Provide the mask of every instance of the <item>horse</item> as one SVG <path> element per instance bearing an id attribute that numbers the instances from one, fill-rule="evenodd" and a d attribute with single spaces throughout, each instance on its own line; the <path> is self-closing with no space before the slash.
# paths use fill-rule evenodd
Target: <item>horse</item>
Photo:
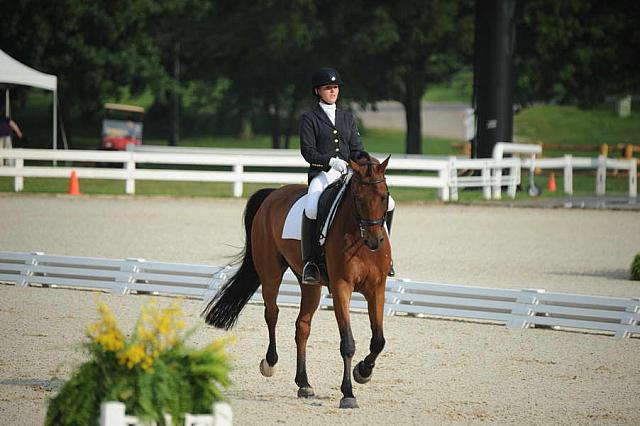
<path id="1" fill-rule="evenodd" d="M 327 274 L 322 283 L 328 287 L 333 299 L 333 306 L 340 336 L 340 351 L 344 367 L 341 386 L 340 408 L 359 408 L 352 389 L 351 372 L 352 359 L 356 349 L 350 323 L 350 301 L 354 290 L 366 298 L 372 334 L 368 355 L 353 368 L 354 381 L 363 384 L 370 381 L 377 357 L 384 348 L 383 319 L 386 279 L 391 263 L 391 248 L 385 222 L 389 193 L 385 175 L 390 156 L 381 163 L 364 151 L 360 158 L 348 160 L 353 172 L 349 184 L 326 237 L 324 245 Z M 295 273 L 301 288 L 301 299 L 295 334 L 297 350 L 297 363 L 295 379 L 299 398 L 311 398 L 316 395 L 309 382 L 306 367 L 306 346 L 310 334 L 312 318 L 319 305 L 322 286 L 302 284 L 301 277 L 303 267 L 300 241 L 281 238 L 286 217 L 293 204 L 306 193 L 307 185 L 286 185 L 278 189 L 268 188 L 258 190 L 248 199 L 244 213 L 245 247 L 238 257 L 239 268 L 208 303 L 202 313 L 207 324 L 228 330 L 234 326 L 243 308 L 261 284 L 265 310 L 264 316 L 268 328 L 269 342 L 265 358 L 260 361 L 260 372 L 270 378 L 278 359 L 275 330 L 279 311 L 276 301 L 284 272 L 289 267 Z"/>

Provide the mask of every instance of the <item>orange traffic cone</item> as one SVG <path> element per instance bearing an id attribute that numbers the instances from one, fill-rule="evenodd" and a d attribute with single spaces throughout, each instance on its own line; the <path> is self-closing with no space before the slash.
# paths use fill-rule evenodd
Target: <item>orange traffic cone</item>
<path id="1" fill-rule="evenodd" d="M 77 174 L 75 170 L 72 170 L 69 183 L 68 194 L 71 195 L 80 195 L 79 181 L 78 180 Z"/>
<path id="2" fill-rule="evenodd" d="M 555 173 L 551 172 L 549 176 L 548 185 L 548 191 L 551 192 L 556 192 L 556 188 Z"/>

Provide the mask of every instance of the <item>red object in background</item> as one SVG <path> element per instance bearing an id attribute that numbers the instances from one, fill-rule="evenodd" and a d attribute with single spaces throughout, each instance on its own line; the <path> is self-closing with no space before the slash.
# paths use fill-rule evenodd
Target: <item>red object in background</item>
<path id="1" fill-rule="evenodd" d="M 75 170 L 72 170 L 70 177 L 68 192 L 69 195 L 80 195 L 79 180 L 78 182 L 77 174 Z"/>
<path id="2" fill-rule="evenodd" d="M 101 149 L 116 150 L 127 150 L 127 145 L 132 144 L 137 145 L 141 145 L 141 141 L 136 138 L 123 137 L 107 136 L 102 139 Z"/>
<path id="3" fill-rule="evenodd" d="M 556 192 L 556 188 L 555 173 L 551 172 L 549 177 L 548 184 L 548 188 L 549 192 Z"/>

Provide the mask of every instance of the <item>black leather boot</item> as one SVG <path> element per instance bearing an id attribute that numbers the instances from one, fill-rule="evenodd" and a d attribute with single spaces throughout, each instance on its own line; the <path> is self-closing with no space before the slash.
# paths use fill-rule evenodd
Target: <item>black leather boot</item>
<path id="1" fill-rule="evenodd" d="M 394 210 L 388 211 L 386 217 L 386 224 L 388 233 L 390 238 L 393 216 L 395 209 Z M 391 261 L 390 269 L 387 276 L 394 277 L 396 273 L 394 268 L 393 259 Z"/>
<path id="2" fill-rule="evenodd" d="M 304 212 L 303 214 L 301 239 L 303 266 L 303 284 L 316 285 L 320 284 L 320 273 L 316 261 L 316 251 L 315 249 L 318 243 L 317 239 L 315 235 L 317 220 L 309 219 Z"/>

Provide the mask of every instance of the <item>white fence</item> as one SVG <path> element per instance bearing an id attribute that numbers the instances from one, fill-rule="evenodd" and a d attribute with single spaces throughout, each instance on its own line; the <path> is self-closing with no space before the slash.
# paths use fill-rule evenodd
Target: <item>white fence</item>
<path id="1" fill-rule="evenodd" d="M 103 402 L 100 407 L 100 413 L 99 426 L 155 426 L 156 422 L 142 422 L 139 418 L 125 414 L 125 404 L 119 401 Z M 231 407 L 228 403 L 221 402 L 213 403 L 212 410 L 212 414 L 204 414 L 196 415 L 187 413 L 184 417 L 184 426 L 231 426 L 233 422 L 233 415 Z M 173 426 L 173 420 L 170 415 L 164 414 L 164 421 L 167 426 Z"/>
<path id="2" fill-rule="evenodd" d="M 306 183 L 307 175 L 298 169 L 306 170 L 307 164 L 299 155 L 291 155 L 290 151 L 274 155 L 274 150 L 250 150 L 246 154 L 241 150 L 220 150 L 208 149 L 176 150 L 156 152 L 154 147 L 154 151 L 119 151 L 47 150 L 23 149 L 0 150 L 0 158 L 15 159 L 14 166 L 0 167 L 0 176 L 14 177 L 14 191 L 23 191 L 25 177 L 43 177 L 68 178 L 72 170 L 76 170 L 79 179 L 107 179 L 124 180 L 126 194 L 135 194 L 135 180 L 218 182 L 233 183 L 233 195 L 237 197 L 243 196 L 243 183 Z M 528 165 L 526 161 L 519 158 L 489 159 L 461 159 L 454 157 L 436 159 L 408 156 L 404 158 L 393 158 L 389 165 L 388 184 L 393 187 L 437 188 L 441 201 L 458 200 L 458 187 L 483 187 L 485 199 L 494 198 L 499 199 L 502 186 L 508 186 L 508 195 L 513 198 L 520 182 L 521 168 Z M 596 192 L 601 195 L 605 191 L 606 169 L 623 169 L 629 171 L 629 197 L 637 197 L 637 166 L 634 160 L 624 160 L 573 158 L 567 163 L 566 156 L 563 163 L 546 163 L 557 159 L 537 160 L 536 167 L 563 168 L 566 176 L 569 167 L 598 169 Z M 110 168 L 89 167 L 60 167 L 25 165 L 25 161 L 41 161 L 91 163 L 111 163 L 115 166 Z M 179 169 L 185 166 L 214 166 L 229 169 L 220 171 Z M 139 165 L 176 166 L 170 169 L 139 168 Z M 480 171 L 480 176 L 459 176 L 459 171 Z M 272 168 L 274 171 L 246 171 L 251 167 Z M 565 191 L 572 191 L 571 171 L 569 171 L 569 186 L 565 181 Z M 511 169 L 509 175 L 502 175 L 502 169 Z M 394 174 L 394 171 L 402 171 L 407 174 Z"/>
<path id="3" fill-rule="evenodd" d="M 640 298 L 621 298 L 546 292 L 541 289 L 502 289 L 389 279 L 386 286 L 385 315 L 401 314 L 419 316 L 451 317 L 501 322 L 511 328 L 545 327 L 594 330 L 612 333 L 619 338 L 640 335 Z M 221 284 L 233 273 L 234 269 L 211 266 L 146 261 L 142 259 L 112 259 L 48 255 L 39 253 L 0 252 L 0 282 L 13 283 L 19 286 L 40 285 L 102 290 L 120 294 L 132 293 L 183 296 L 206 300 L 213 296 Z M 298 305 L 300 301 L 300 289 L 294 274 L 288 269 L 283 279 L 278 300 L 280 304 Z M 366 310 L 366 302 L 360 294 L 354 293 L 351 304 L 353 310 Z M 324 287 L 320 307 L 332 308 L 332 298 Z M 257 291 L 252 299 L 253 303 L 262 303 L 261 292 Z"/>

